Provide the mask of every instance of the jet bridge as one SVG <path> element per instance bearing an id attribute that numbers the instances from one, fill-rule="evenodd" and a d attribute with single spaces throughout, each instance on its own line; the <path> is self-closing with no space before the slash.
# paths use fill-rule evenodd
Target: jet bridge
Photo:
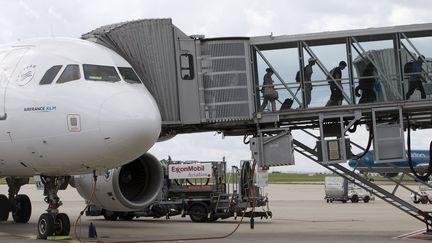
<path id="1" fill-rule="evenodd" d="M 404 64 L 422 54 L 413 41 L 419 39 L 424 43 L 431 42 L 432 24 L 425 24 L 356 30 L 285 36 L 210 38 L 198 35 L 189 36 L 172 24 L 171 19 L 150 19 L 126 22 L 104 26 L 82 35 L 83 39 L 94 41 L 115 50 L 131 63 L 157 101 L 161 112 L 165 132 L 185 133 L 199 131 L 225 130 L 228 135 L 243 135 L 247 131 L 254 131 L 256 124 L 267 126 L 268 123 L 278 122 L 291 125 L 301 123 L 308 123 L 318 129 L 319 113 L 354 110 L 365 112 L 377 107 L 395 107 L 402 106 L 405 113 L 416 116 L 418 110 L 424 111 L 430 102 L 426 100 L 407 101 L 405 96 L 408 84 L 407 77 L 403 70 Z M 336 66 L 338 62 L 331 63 L 327 61 L 329 53 L 318 51 L 320 47 L 336 50 L 343 54 L 340 58 L 348 63 L 340 88 L 344 98 L 343 106 L 336 107 L 324 107 L 324 103 L 308 106 L 304 104 L 305 84 L 309 82 L 318 93 L 312 95 L 329 96 L 328 83 L 335 81 L 325 79 L 332 67 Z M 267 67 L 272 67 L 275 72 L 275 86 L 279 93 L 279 100 L 290 97 L 298 109 L 279 110 L 278 112 L 257 112 L 262 99 L 262 71 Z M 367 65 L 373 65 L 374 69 L 372 77 L 380 81 L 382 90 L 379 94 L 376 102 L 360 105 L 354 93 L 363 72 Z M 288 56 L 286 61 L 294 68 L 291 75 L 280 69 L 268 56 L 266 52 L 281 52 L 287 50 L 297 54 Z M 313 81 L 306 81 L 302 71 L 300 83 L 293 80 L 296 71 L 305 65 L 309 56 L 317 59 Z M 425 89 L 430 97 L 432 69 L 430 59 L 426 58 L 424 68 L 426 78 Z M 431 127 L 430 122 L 420 119 L 423 127 Z M 376 44 L 377 48 L 371 48 L 371 43 Z M 296 94 L 297 88 L 301 91 Z"/>
<path id="2" fill-rule="evenodd" d="M 339 165 L 356 156 L 351 152 L 354 147 L 367 151 L 373 145 L 377 161 L 381 163 L 406 159 L 404 132 L 408 129 L 432 129 L 432 68 L 431 61 L 432 51 L 427 48 L 432 42 L 432 24 L 422 24 L 284 36 L 274 36 L 209 38 L 199 35 L 187 35 L 172 23 L 171 19 L 150 19 L 126 22 L 104 26 L 83 35 L 83 39 L 94 41 L 114 50 L 130 62 L 157 101 L 163 119 L 162 138 L 168 138 L 177 134 L 208 131 L 219 131 L 227 135 L 251 136 L 250 142 L 252 156 L 259 166 L 266 168 L 273 166 L 294 164 L 294 153 L 299 153 L 341 175 L 364 183 L 370 191 L 391 204 L 426 223 L 429 229 L 432 223 L 430 214 L 409 205 L 401 199 L 364 180 L 354 171 L 350 171 Z M 262 101 L 262 77 L 267 66 L 274 70 L 275 87 L 279 95 L 276 112 L 258 110 Z M 417 93 L 407 100 L 410 74 L 421 76 L 427 97 L 421 100 Z M 359 83 L 366 79 L 374 81 L 373 91 L 376 97 L 363 104 L 356 95 Z M 332 82 L 342 94 L 344 100 L 340 106 L 324 106 L 330 94 L 329 86 Z M 358 126 L 366 127 L 369 132 L 369 144 L 359 144 L 350 138 L 350 133 L 355 133 Z M 310 57 L 316 60 L 312 80 L 306 80 L 304 72 L 300 72 L 300 83 L 294 80 L 296 72 L 303 69 Z M 330 75 L 330 71 L 342 60 L 348 64 L 339 83 Z M 404 69 L 406 63 L 419 59 L 424 62 L 421 73 L 410 73 Z M 303 133 L 311 138 L 311 142 L 295 137 L 293 131 Z M 312 88 L 312 102 L 307 104 L 307 88 L 310 84 Z M 294 103 L 287 109 L 280 109 L 284 100 Z"/>

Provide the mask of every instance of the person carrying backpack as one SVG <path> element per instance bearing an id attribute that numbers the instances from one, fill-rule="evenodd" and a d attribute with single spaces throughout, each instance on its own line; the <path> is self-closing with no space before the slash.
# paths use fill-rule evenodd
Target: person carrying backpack
<path id="1" fill-rule="evenodd" d="M 327 106 L 337 106 L 342 104 L 343 96 L 342 90 L 335 83 L 332 79 L 331 76 L 338 83 L 341 88 L 343 88 L 342 85 L 341 78 L 342 80 L 342 70 L 347 66 L 346 62 L 342 61 L 341 61 L 337 67 L 333 68 L 330 72 L 331 77 L 327 75 L 327 79 L 330 85 L 330 87 L 331 95 L 329 100 L 326 105 Z"/>
<path id="2" fill-rule="evenodd" d="M 420 91 L 421 95 L 421 99 L 425 99 L 426 98 L 426 94 L 422 83 L 423 79 L 422 72 L 423 72 L 422 67 L 423 61 L 425 57 L 422 55 L 420 56 L 419 56 L 417 60 L 412 62 L 410 65 L 411 67 L 406 69 L 409 69 L 407 70 L 403 70 L 407 73 L 409 73 L 408 84 L 408 91 L 406 94 L 406 99 L 408 100 L 412 94 L 413 94 L 416 89 Z"/>
<path id="3" fill-rule="evenodd" d="M 270 100 L 271 106 L 271 111 L 274 112 L 276 111 L 276 101 L 278 98 L 278 93 L 275 89 L 274 86 L 274 82 L 271 76 L 275 73 L 274 72 L 271 68 L 267 68 L 266 70 L 266 74 L 264 76 L 263 86 L 262 90 L 264 99 L 262 104 L 259 109 L 259 112 L 262 112 L 264 110 Z"/>
<path id="4" fill-rule="evenodd" d="M 305 107 L 308 107 L 311 101 L 311 92 L 313 88 L 312 86 L 311 79 L 313 73 L 313 69 L 312 66 L 316 64 L 316 59 L 312 57 L 308 59 L 308 64 L 303 68 L 305 81 L 304 83 L 305 97 L 305 101 L 304 99 L 305 105 Z M 300 71 L 298 71 L 296 75 L 296 81 L 299 82 L 300 82 Z"/>
<path id="5" fill-rule="evenodd" d="M 375 91 L 375 82 L 376 82 L 375 78 L 370 76 L 373 76 L 374 69 L 374 65 L 370 62 L 366 67 L 361 76 L 359 80 L 359 84 L 355 89 L 355 94 L 357 97 L 361 97 L 358 103 L 360 104 L 365 103 L 371 103 L 376 101 L 377 97 Z M 361 91 L 361 95 L 360 93 L 359 91 Z"/>

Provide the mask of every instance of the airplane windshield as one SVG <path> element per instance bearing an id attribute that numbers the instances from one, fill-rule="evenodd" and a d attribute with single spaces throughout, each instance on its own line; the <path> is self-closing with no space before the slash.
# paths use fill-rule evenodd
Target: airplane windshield
<path id="1" fill-rule="evenodd" d="M 83 64 L 83 68 L 84 74 L 86 80 L 95 81 L 116 82 L 121 80 L 116 70 L 113 66 L 103 66 L 99 65 Z"/>
<path id="2" fill-rule="evenodd" d="M 141 83 L 141 82 L 137 75 L 132 68 L 128 67 L 118 67 L 118 69 L 121 75 L 126 82 L 131 83 Z"/>

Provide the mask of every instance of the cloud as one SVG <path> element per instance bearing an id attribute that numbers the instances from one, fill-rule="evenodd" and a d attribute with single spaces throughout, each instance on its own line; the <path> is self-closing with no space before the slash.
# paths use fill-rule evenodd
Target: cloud
<path id="1" fill-rule="evenodd" d="M 20 0 L 18 3 L 20 7 L 21 13 L 25 14 L 24 15 L 20 15 L 28 20 L 35 19 L 40 19 L 40 17 L 39 12 L 38 14 L 36 10 L 31 7 L 26 3 L 24 1 Z"/>

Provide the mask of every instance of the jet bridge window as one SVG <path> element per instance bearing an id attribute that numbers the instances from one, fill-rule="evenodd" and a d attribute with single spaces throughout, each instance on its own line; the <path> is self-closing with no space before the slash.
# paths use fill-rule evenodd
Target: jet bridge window
<path id="1" fill-rule="evenodd" d="M 141 82 L 137 75 L 132 68 L 128 67 L 118 67 L 118 69 L 121 75 L 126 82 L 131 83 L 141 83 Z"/>
<path id="2" fill-rule="evenodd" d="M 183 80 L 190 80 L 194 79 L 194 73 L 193 56 L 190 54 L 181 54 L 180 56 L 180 60 L 181 76 Z"/>
<path id="3" fill-rule="evenodd" d="M 42 78 L 39 84 L 41 85 L 50 84 L 53 82 L 54 78 L 55 78 L 62 67 L 62 65 L 56 65 L 54 66 L 53 66 L 49 69 L 46 72 Z"/>
<path id="4" fill-rule="evenodd" d="M 79 68 L 79 65 L 73 64 L 69 65 L 67 65 L 58 80 L 57 83 L 64 83 L 69 82 L 74 80 L 78 80 L 82 77 L 81 76 Z"/>
<path id="5" fill-rule="evenodd" d="M 83 68 L 84 74 L 86 80 L 95 81 L 116 82 L 121 80 L 116 70 L 113 66 L 103 66 L 99 65 L 83 64 Z"/>

